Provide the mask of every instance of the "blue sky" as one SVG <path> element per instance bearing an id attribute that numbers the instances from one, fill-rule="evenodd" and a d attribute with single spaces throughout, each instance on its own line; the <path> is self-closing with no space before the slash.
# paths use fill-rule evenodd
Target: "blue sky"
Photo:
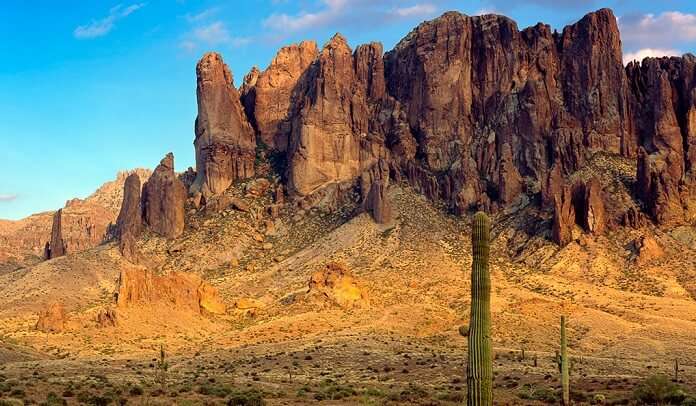
<path id="1" fill-rule="evenodd" d="M 696 43 L 696 3 L 691 0 L 609 0 L 605 1 L 579 0 L 480 0 L 462 1 L 440 0 L 177 0 L 110 1 L 96 0 L 4 0 L 0 8 L 0 174 L 0 218 L 18 219 L 34 212 L 57 209 L 72 197 L 85 197 L 106 181 L 113 179 L 117 171 L 137 167 L 154 167 L 167 151 L 175 154 L 177 171 L 194 165 L 193 124 L 196 115 L 195 64 L 204 51 L 219 50 L 234 73 L 236 86 L 254 64 L 264 69 L 280 46 L 305 39 L 314 39 L 321 45 L 336 32 L 342 32 L 353 46 L 374 40 L 381 41 L 388 50 L 418 23 L 452 9 L 471 14 L 493 12 L 514 18 L 521 28 L 543 21 L 559 29 L 597 8 L 612 7 L 620 21 L 625 52 L 631 55 L 676 54 L 694 51 Z"/>

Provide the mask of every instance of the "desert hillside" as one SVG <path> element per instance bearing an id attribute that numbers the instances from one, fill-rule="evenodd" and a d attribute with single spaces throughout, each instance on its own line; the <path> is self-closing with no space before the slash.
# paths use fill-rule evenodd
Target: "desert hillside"
<path id="1" fill-rule="evenodd" d="M 696 73 L 695 57 L 649 58 L 623 65 L 619 28 L 612 10 L 601 9 L 556 32 L 544 23 L 520 30 L 512 19 L 499 15 L 467 16 L 453 11 L 419 25 L 387 53 L 378 42 L 352 48 L 339 33 L 320 48 L 311 40 L 283 47 L 265 70 L 252 69 L 238 88 L 220 53 L 206 52 L 196 66 L 195 168 L 177 173 L 174 154 L 166 154 L 153 171 L 137 170 L 122 174 L 86 200 L 72 200 L 59 210 L 0 225 L 0 397 L 23 403 L 76 404 L 304 404 L 321 400 L 331 404 L 456 404 L 466 399 L 466 365 L 472 291 L 472 214 L 485 211 L 491 222 L 490 265 L 494 389 L 496 404 L 559 403 L 559 318 L 566 315 L 573 403 L 580 404 L 619 404 L 650 403 L 640 390 L 666 390 L 659 402 L 692 404 L 696 391 Z"/>

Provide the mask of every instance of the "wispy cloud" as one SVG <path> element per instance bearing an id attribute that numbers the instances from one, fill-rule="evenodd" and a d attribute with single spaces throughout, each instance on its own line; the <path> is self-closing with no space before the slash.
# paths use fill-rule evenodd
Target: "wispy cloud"
<path id="1" fill-rule="evenodd" d="M 622 16 L 618 20 L 622 38 L 624 49 L 630 52 L 647 49 L 656 50 L 673 50 L 675 42 L 696 42 L 696 14 L 690 14 L 677 11 L 667 11 L 658 15 L 652 14 L 633 14 Z"/>
<path id="2" fill-rule="evenodd" d="M 184 16 L 189 23 L 194 23 L 203 21 L 208 19 L 216 15 L 220 11 L 220 7 L 212 7 L 195 14 L 187 14 Z"/>
<path id="3" fill-rule="evenodd" d="M 252 39 L 248 37 L 243 37 L 233 36 L 225 24 L 220 21 L 215 21 L 205 25 L 200 25 L 185 34 L 179 45 L 183 49 L 188 52 L 195 52 L 199 47 L 204 46 L 211 47 L 225 45 L 223 46 L 239 47 L 244 46 L 250 43 Z"/>
<path id="4" fill-rule="evenodd" d="M 417 3 L 405 1 L 385 0 L 321 0 L 321 6 L 315 10 L 303 10 L 295 14 L 273 14 L 264 19 L 263 26 L 277 32 L 297 32 L 334 25 L 338 23 L 363 24 L 367 21 L 387 21 L 397 19 L 407 19 L 431 17 L 440 10 L 435 4 L 438 0 Z"/>
<path id="5" fill-rule="evenodd" d="M 597 0 L 528 0 L 524 1 L 496 0 L 488 0 L 483 3 L 500 10 L 508 10 L 520 7 L 519 8 L 533 4 L 538 6 L 547 7 L 551 6 L 556 8 L 577 9 L 597 6 Z"/>
<path id="6" fill-rule="evenodd" d="M 16 200 L 18 197 L 18 195 L 14 194 L 0 194 L 0 202 L 10 202 Z"/>
<path id="7" fill-rule="evenodd" d="M 97 20 L 93 20 L 88 24 L 76 27 L 73 33 L 74 37 L 78 39 L 90 39 L 100 37 L 106 35 L 114 28 L 117 21 L 126 17 L 138 10 L 144 7 L 147 3 L 137 3 L 124 7 L 120 4 L 111 8 L 108 15 L 105 17 Z"/>
<path id="8" fill-rule="evenodd" d="M 417 4 L 409 7 L 398 8 L 394 9 L 394 14 L 400 17 L 416 17 L 427 16 L 435 14 L 438 10 L 436 6 L 432 4 L 426 3 L 421 4 Z"/>

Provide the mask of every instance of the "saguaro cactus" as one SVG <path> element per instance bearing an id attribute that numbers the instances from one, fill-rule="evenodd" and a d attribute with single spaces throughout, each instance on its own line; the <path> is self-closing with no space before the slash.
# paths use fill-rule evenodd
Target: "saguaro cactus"
<path id="1" fill-rule="evenodd" d="M 472 241 L 473 257 L 471 279 L 471 308 L 468 338 L 467 405 L 492 405 L 492 354 L 490 297 L 491 285 L 489 266 L 490 221 L 486 213 L 478 212 L 474 217 L 472 229 Z"/>
<path id="2" fill-rule="evenodd" d="M 562 396 L 563 405 L 567 406 L 570 405 L 569 386 L 569 360 L 567 350 L 566 322 L 565 316 L 561 316 L 561 366 L 560 364 L 561 374 Z"/>

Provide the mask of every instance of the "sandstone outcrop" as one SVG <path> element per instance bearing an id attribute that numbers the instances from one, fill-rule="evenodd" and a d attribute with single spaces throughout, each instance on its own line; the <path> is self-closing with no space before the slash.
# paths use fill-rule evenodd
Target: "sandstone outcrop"
<path id="1" fill-rule="evenodd" d="M 637 265 L 643 265 L 660 258 L 664 255 L 664 251 L 655 239 L 649 236 L 643 235 L 634 241 L 633 246 L 634 244 L 635 253 L 634 260 Z"/>
<path id="2" fill-rule="evenodd" d="M 123 201 L 116 225 L 116 231 L 119 242 L 119 251 L 126 259 L 137 264 L 139 255 L 137 249 L 135 240 L 140 236 L 142 229 L 141 184 L 139 176 L 135 173 L 129 175 L 124 184 L 124 190 Z"/>
<path id="3" fill-rule="evenodd" d="M 344 37 L 337 34 L 324 46 L 315 63 L 310 66 L 302 91 L 303 97 L 298 101 L 297 114 L 293 119 L 287 158 L 289 163 L 288 173 L 289 191 L 300 196 L 306 196 L 337 184 L 354 181 L 362 172 L 376 163 L 378 157 L 387 153 L 383 139 L 373 137 L 369 130 L 371 93 L 380 97 L 380 91 L 373 89 L 378 83 L 365 76 L 359 80 L 358 72 L 361 65 L 382 65 L 381 46 L 374 44 L 378 51 L 367 54 L 358 50 L 354 56 Z M 371 57 L 376 59 L 367 61 L 360 59 Z"/>
<path id="4" fill-rule="evenodd" d="M 197 83 L 198 114 L 195 125 L 196 178 L 191 188 L 192 193 L 201 192 L 206 199 L 210 196 L 224 192 L 235 180 L 253 176 L 256 152 L 256 145 L 254 132 L 246 117 L 240 100 L 240 96 L 234 85 L 231 72 L 218 53 L 206 53 L 196 67 Z"/>
<path id="5" fill-rule="evenodd" d="M 281 48 L 266 70 L 262 72 L 253 69 L 245 79 L 245 85 L 242 92 L 242 98 L 247 114 L 255 128 L 259 139 L 269 148 L 281 151 L 286 151 L 291 130 L 291 120 L 294 108 L 297 104 L 300 95 L 297 90 L 308 68 L 316 59 L 319 52 L 316 43 L 311 40 Z"/>
<path id="6" fill-rule="evenodd" d="M 35 327 L 37 330 L 48 333 L 52 333 L 61 332 L 66 328 L 67 318 L 65 307 L 62 303 L 50 303 L 39 313 L 39 318 Z"/>
<path id="7" fill-rule="evenodd" d="M 124 269 L 120 273 L 116 297 L 116 301 L 119 308 L 126 308 L 136 305 L 162 305 L 166 308 L 192 312 L 198 314 L 205 312 L 215 314 L 224 314 L 226 310 L 225 305 L 218 296 L 217 290 L 195 274 L 174 272 L 166 275 L 159 276 L 148 270 L 140 268 Z"/>
<path id="8" fill-rule="evenodd" d="M 80 252 L 98 245 L 105 241 L 113 216 L 108 209 L 90 202 L 78 199 L 74 199 L 67 202 L 64 208 L 60 209 L 54 213 L 50 244 L 45 252 L 50 254 L 50 258 L 57 258 L 68 254 Z"/>
<path id="9" fill-rule="evenodd" d="M 361 192 L 363 201 L 362 205 L 365 210 L 370 213 L 377 224 L 389 224 L 392 220 L 392 213 L 391 204 L 387 192 L 389 185 L 389 167 L 385 160 L 380 160 L 374 167 L 362 174 L 361 179 Z"/>
<path id="10" fill-rule="evenodd" d="M 575 208 L 572 202 L 573 198 L 571 189 L 567 186 L 564 186 L 561 190 L 560 194 L 554 196 L 553 223 L 552 224 L 552 237 L 553 241 L 562 246 L 564 246 L 571 242 L 573 238 L 573 230 L 575 225 L 576 217 Z"/>
<path id="11" fill-rule="evenodd" d="M 143 220 L 150 230 L 162 236 L 169 238 L 175 238 L 183 234 L 185 223 L 185 216 L 184 207 L 187 196 L 186 189 L 183 183 L 179 180 L 174 172 L 174 157 L 170 152 L 160 163 L 142 189 L 142 204 Z"/>
<path id="12" fill-rule="evenodd" d="M 128 176 L 124 184 L 124 189 L 123 200 L 116 224 L 117 228 L 117 233 L 120 238 L 129 233 L 134 238 L 139 237 L 142 231 L 141 187 L 141 182 L 139 176 L 135 173 Z"/>
<path id="13" fill-rule="evenodd" d="M 661 224 L 673 224 L 693 219 L 696 209 L 692 204 L 695 183 L 696 159 L 696 58 L 691 54 L 683 57 L 647 58 L 640 64 L 633 62 L 627 66 L 626 71 L 631 88 L 631 96 L 635 133 L 641 147 L 638 153 L 636 192 L 645 204 L 648 213 L 653 220 Z"/>
<path id="14" fill-rule="evenodd" d="M 353 51 L 338 33 L 319 52 L 312 42 L 283 48 L 265 71 L 253 70 L 246 76 L 240 99 L 260 142 L 282 154 L 288 195 L 303 207 L 350 195 L 346 190 L 359 187 L 362 204 L 378 217 L 384 217 L 387 181 L 363 180 L 364 174 L 383 160 L 389 168 L 389 180 L 404 181 L 431 200 L 442 202 L 457 214 L 480 208 L 493 212 L 523 202 L 540 202 L 543 209 L 556 209 L 552 239 L 568 243 L 576 223 L 589 233 L 601 234 L 609 224 L 642 224 L 645 220 L 635 209 L 642 206 L 657 224 L 678 223 L 694 219 L 694 165 L 696 158 L 696 58 L 688 55 L 681 58 L 647 59 L 624 67 L 617 21 L 610 9 L 601 9 L 564 28 L 560 34 L 543 23 L 521 30 L 511 19 L 498 15 L 466 16 L 452 11 L 418 26 L 385 55 L 379 43 L 363 44 Z M 637 178 L 634 197 L 643 201 L 625 204 L 602 192 L 603 185 L 597 180 L 573 184 L 574 176 L 597 152 L 635 161 Z M 242 134 L 243 121 L 231 89 L 227 98 L 205 96 L 211 92 L 198 92 L 203 105 L 238 123 L 235 134 Z M 210 74 L 198 77 L 230 77 L 218 57 L 205 56 Z M 232 80 L 208 80 L 212 83 L 228 83 Z"/>
<path id="15" fill-rule="evenodd" d="M 309 295 L 318 295 L 326 299 L 343 308 L 349 308 L 363 306 L 369 303 L 367 294 L 365 290 L 356 280 L 353 276 L 351 271 L 344 264 L 333 262 L 329 262 L 324 269 L 315 272 L 311 277 L 309 283 Z"/>

